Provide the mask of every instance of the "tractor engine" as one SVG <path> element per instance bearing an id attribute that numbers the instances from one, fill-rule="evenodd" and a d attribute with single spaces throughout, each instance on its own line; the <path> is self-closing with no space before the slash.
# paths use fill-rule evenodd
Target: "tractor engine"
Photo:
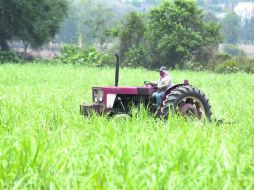
<path id="1" fill-rule="evenodd" d="M 141 104 L 147 105 L 150 103 L 152 92 L 153 94 L 153 88 L 145 87 L 93 87 L 92 90 L 93 105 L 88 105 L 84 104 L 80 106 L 80 110 L 83 115 L 90 115 L 94 112 L 96 112 L 100 114 L 105 113 L 115 114 L 122 113 L 128 113 L 130 110 L 132 106 L 137 106 Z"/>

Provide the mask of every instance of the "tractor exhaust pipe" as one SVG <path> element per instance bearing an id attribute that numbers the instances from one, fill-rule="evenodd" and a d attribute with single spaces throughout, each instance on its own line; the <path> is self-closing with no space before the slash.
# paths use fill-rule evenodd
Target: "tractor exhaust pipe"
<path id="1" fill-rule="evenodd" d="M 119 64 L 120 66 L 119 56 L 116 54 L 115 54 L 117 62 L 116 60 L 116 64 L 115 77 L 115 87 L 118 87 L 119 73 Z"/>

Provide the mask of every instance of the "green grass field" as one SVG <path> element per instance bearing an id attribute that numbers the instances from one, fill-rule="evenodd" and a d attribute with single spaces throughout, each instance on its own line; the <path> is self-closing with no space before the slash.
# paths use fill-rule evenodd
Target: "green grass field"
<path id="1" fill-rule="evenodd" d="M 22 65 L 6 64 L 0 66 L 0 189 L 124 189 L 130 190 L 141 189 L 226 189 L 254 189 L 254 76 L 242 73 L 227 75 L 217 74 L 173 71 L 171 74 L 175 83 L 179 83 L 188 78 L 190 83 L 202 90 L 208 97 L 212 106 L 213 118 L 226 120 L 235 124 L 224 124 L 219 126 L 214 123 L 186 122 L 180 118 L 174 118 L 166 122 L 150 118 L 146 111 L 142 110 L 133 117 L 125 119 L 115 118 L 109 119 L 101 117 L 84 118 L 79 113 L 79 105 L 84 102 L 91 102 L 91 86 L 106 86 L 114 84 L 114 69 L 106 68 L 89 68 L 80 66 L 74 67 L 70 65 L 54 65 L 26 64 Z M 149 71 L 142 69 L 120 69 L 120 85 L 127 86 L 142 86 L 144 80 L 156 80 L 158 77 L 156 72 Z"/>

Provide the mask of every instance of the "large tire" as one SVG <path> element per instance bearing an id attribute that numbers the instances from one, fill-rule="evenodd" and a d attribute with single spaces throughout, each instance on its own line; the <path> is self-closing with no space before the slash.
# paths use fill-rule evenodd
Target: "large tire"
<path id="1" fill-rule="evenodd" d="M 166 119 L 168 119 L 169 114 L 178 114 L 183 116 L 187 118 L 191 118 L 195 117 L 199 119 L 203 119 L 208 118 L 206 119 L 211 120 L 211 114 L 212 116 L 211 107 L 209 101 L 205 95 L 204 93 L 192 86 L 188 85 L 184 85 L 172 90 L 170 94 L 168 94 L 162 104 L 161 111 L 161 116 Z"/>

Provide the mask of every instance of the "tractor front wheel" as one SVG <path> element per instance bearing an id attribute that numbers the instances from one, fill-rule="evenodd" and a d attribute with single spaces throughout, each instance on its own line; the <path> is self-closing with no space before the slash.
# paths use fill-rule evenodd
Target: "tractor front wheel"
<path id="1" fill-rule="evenodd" d="M 173 114 L 175 113 L 180 115 L 186 118 L 195 118 L 202 119 L 206 118 L 211 121 L 211 114 L 212 116 L 211 107 L 209 101 L 203 92 L 202 92 L 194 87 L 189 85 L 184 85 L 186 86 L 181 86 L 171 91 L 171 93 L 167 95 L 165 99 L 162 104 L 163 104 L 161 108 L 161 116 L 165 118 L 166 119 L 168 119 L 169 114 Z"/>

